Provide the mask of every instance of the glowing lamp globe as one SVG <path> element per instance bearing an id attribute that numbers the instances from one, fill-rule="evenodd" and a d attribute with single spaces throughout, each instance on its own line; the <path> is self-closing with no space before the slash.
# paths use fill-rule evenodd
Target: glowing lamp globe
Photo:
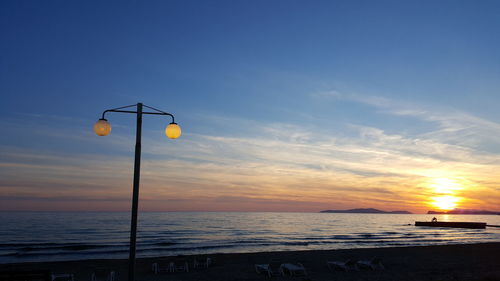
<path id="1" fill-rule="evenodd" d="M 173 122 L 166 127 L 165 132 L 167 137 L 171 139 L 175 139 L 181 136 L 181 130 L 180 126 Z"/>
<path id="2" fill-rule="evenodd" d="M 95 133 L 100 136 L 104 136 L 108 135 L 111 131 L 111 126 L 109 122 L 105 119 L 101 118 L 103 119 L 99 119 L 95 124 L 93 128 Z"/>

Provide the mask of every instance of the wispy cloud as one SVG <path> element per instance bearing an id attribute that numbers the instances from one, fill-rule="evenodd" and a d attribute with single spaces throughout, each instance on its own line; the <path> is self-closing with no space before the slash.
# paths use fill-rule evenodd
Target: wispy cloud
<path id="1" fill-rule="evenodd" d="M 437 142 L 445 144 L 456 144 L 460 146 L 467 147 L 488 152 L 500 153 L 496 147 L 500 147 L 500 123 L 484 119 L 462 111 L 447 107 L 441 107 L 415 104 L 393 100 L 387 98 L 375 96 L 367 96 L 355 94 L 344 94 L 337 91 L 325 91 L 310 95 L 314 98 L 350 101 L 371 106 L 381 113 L 397 116 L 401 116 L 412 117 L 436 126 L 435 129 L 418 135 L 413 136 L 416 139 L 435 140 Z M 491 145 L 495 143 L 495 148 Z"/>

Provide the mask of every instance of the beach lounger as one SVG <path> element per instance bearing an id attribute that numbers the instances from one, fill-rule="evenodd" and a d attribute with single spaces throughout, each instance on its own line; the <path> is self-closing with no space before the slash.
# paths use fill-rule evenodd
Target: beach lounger
<path id="1" fill-rule="evenodd" d="M 114 271 L 105 269 L 95 269 L 91 276 L 91 281 L 115 281 L 116 279 L 116 275 Z"/>
<path id="2" fill-rule="evenodd" d="M 350 259 L 344 262 L 340 261 L 327 261 L 328 268 L 332 270 L 349 271 L 358 271 L 359 269 L 355 260 L 350 260 Z"/>
<path id="3" fill-rule="evenodd" d="M 172 261 L 166 266 L 161 266 L 157 263 L 153 263 L 152 266 L 152 271 L 156 274 L 163 272 L 167 272 L 171 273 L 176 272 L 189 272 L 189 269 L 188 262 L 184 260 L 176 262 Z"/>
<path id="4" fill-rule="evenodd" d="M 156 274 L 163 272 L 175 272 L 175 266 L 173 262 L 171 262 L 166 266 L 161 266 L 157 263 L 153 263 L 152 266 L 152 271 Z"/>
<path id="5" fill-rule="evenodd" d="M 193 268 L 208 268 L 212 263 L 212 262 L 211 258 L 205 257 L 198 257 L 194 259 L 193 264 Z"/>
<path id="6" fill-rule="evenodd" d="M 287 272 L 289 276 L 306 276 L 307 274 L 305 267 L 300 263 L 294 263 L 296 264 L 290 263 L 283 263 L 285 264 L 281 264 L 281 270 L 284 276 Z"/>
<path id="7" fill-rule="evenodd" d="M 171 262 L 172 266 L 173 267 L 175 272 L 189 272 L 189 268 L 188 263 L 186 260 L 182 260 L 182 261 L 175 262 Z"/>
<path id="8" fill-rule="evenodd" d="M 258 274 L 266 272 L 265 273 L 270 277 L 283 275 L 283 272 L 281 267 L 282 263 L 277 261 L 271 261 L 270 263 L 266 264 L 255 264 L 255 269 Z"/>
<path id="9" fill-rule="evenodd" d="M 383 264 L 381 259 L 376 257 L 370 260 L 361 260 L 357 262 L 357 266 L 362 269 L 380 270 L 384 270 L 385 268 Z"/>

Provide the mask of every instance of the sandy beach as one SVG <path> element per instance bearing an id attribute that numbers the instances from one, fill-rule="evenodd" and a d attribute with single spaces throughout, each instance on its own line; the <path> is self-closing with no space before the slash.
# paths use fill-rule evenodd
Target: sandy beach
<path id="1" fill-rule="evenodd" d="M 155 258 L 146 258 L 137 260 L 137 281 L 183 280 L 264 280 L 269 278 L 262 274 L 257 274 L 253 265 L 267 263 L 272 260 L 278 260 L 282 262 L 301 262 L 307 270 L 307 277 L 271 277 L 276 280 L 413 280 L 500 280 L 500 243 L 475 244 L 411 247 L 374 248 L 364 249 L 309 251 L 269 252 L 232 254 L 220 254 L 206 255 L 215 262 L 208 268 L 192 268 L 192 262 L 194 258 L 200 256 L 178 256 Z M 118 274 L 119 280 L 127 281 L 127 260 L 84 260 L 78 261 L 7 264 L 0 265 L 0 271 L 35 270 L 50 270 L 54 273 L 73 273 L 76 281 L 90 280 L 91 273 L 96 268 L 114 269 Z M 366 260 L 379 256 L 382 260 L 386 270 L 331 271 L 327 266 L 326 261 L 345 261 L 349 259 Z M 151 270 L 152 263 L 157 262 L 161 265 L 165 265 L 172 260 L 177 262 L 187 260 L 191 268 L 189 272 L 160 273 L 155 275 Z"/>

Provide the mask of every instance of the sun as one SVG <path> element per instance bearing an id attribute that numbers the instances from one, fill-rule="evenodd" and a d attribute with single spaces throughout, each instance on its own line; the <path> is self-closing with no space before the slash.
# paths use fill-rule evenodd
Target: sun
<path id="1" fill-rule="evenodd" d="M 458 203 L 461 201 L 461 197 L 457 196 L 457 192 L 464 189 L 463 183 L 460 179 L 456 178 L 451 178 L 440 177 L 436 178 L 432 178 L 427 184 L 428 188 L 432 190 L 432 197 L 430 197 L 429 204 L 438 209 L 445 211 L 454 209 L 458 207 Z"/>
<path id="2" fill-rule="evenodd" d="M 448 195 L 445 196 L 441 196 L 433 197 L 432 200 L 434 200 L 430 203 L 441 210 L 451 210 L 457 207 L 457 203 L 459 202 L 459 198 L 454 196 Z"/>

